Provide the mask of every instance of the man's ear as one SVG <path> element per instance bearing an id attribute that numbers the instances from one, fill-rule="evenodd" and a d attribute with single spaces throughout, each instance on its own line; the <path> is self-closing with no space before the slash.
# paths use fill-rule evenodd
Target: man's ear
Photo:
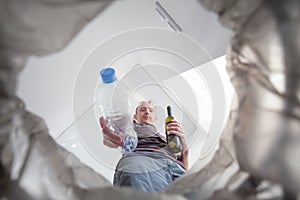
<path id="1" fill-rule="evenodd" d="M 134 116 L 133 115 L 134 119 L 138 120 L 137 119 L 137 115 L 135 113 Z"/>

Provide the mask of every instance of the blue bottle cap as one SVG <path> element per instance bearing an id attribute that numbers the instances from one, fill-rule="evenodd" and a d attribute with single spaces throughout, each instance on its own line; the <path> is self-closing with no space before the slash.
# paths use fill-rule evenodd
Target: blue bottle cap
<path id="1" fill-rule="evenodd" d="M 105 68 L 101 70 L 100 73 L 102 80 L 103 83 L 111 83 L 115 81 L 116 79 L 116 74 L 114 69 L 112 68 Z"/>

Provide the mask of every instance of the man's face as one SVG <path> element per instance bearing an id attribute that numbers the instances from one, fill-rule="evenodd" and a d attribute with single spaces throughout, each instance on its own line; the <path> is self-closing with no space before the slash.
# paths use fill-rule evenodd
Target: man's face
<path id="1" fill-rule="evenodd" d="M 137 112 L 134 116 L 134 117 L 139 123 L 144 124 L 151 124 L 155 122 L 157 118 L 156 115 L 154 106 L 150 103 L 143 103 L 137 108 Z"/>

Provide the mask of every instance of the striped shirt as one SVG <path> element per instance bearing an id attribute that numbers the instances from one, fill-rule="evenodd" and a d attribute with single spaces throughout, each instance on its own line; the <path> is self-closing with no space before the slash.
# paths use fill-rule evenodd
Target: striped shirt
<path id="1" fill-rule="evenodd" d="M 150 124 L 141 124 L 135 121 L 134 122 L 134 130 L 136 131 L 138 138 L 138 143 L 136 149 L 132 152 L 127 153 L 122 156 L 123 157 L 129 157 L 137 155 L 143 155 L 153 157 L 166 157 L 172 160 L 177 163 L 182 167 L 184 168 L 184 166 L 182 162 L 176 159 L 176 157 L 169 152 L 166 148 L 167 143 L 166 138 L 159 133 L 154 125 Z"/>

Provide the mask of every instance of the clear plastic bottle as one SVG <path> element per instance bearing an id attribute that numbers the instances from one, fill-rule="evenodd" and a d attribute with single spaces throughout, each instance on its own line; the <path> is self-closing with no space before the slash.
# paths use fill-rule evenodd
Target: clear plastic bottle
<path id="1" fill-rule="evenodd" d="M 118 80 L 116 76 L 115 70 L 112 68 L 104 68 L 100 73 L 101 78 L 102 82 L 97 89 L 96 96 L 97 103 L 100 107 L 103 116 L 106 121 L 106 126 L 110 129 L 115 133 L 121 136 L 125 144 L 124 146 L 119 148 L 122 153 L 127 153 L 133 151 L 136 147 L 138 142 L 137 135 L 133 128 L 133 116 L 129 99 L 129 90 L 127 86 L 123 82 Z"/>

